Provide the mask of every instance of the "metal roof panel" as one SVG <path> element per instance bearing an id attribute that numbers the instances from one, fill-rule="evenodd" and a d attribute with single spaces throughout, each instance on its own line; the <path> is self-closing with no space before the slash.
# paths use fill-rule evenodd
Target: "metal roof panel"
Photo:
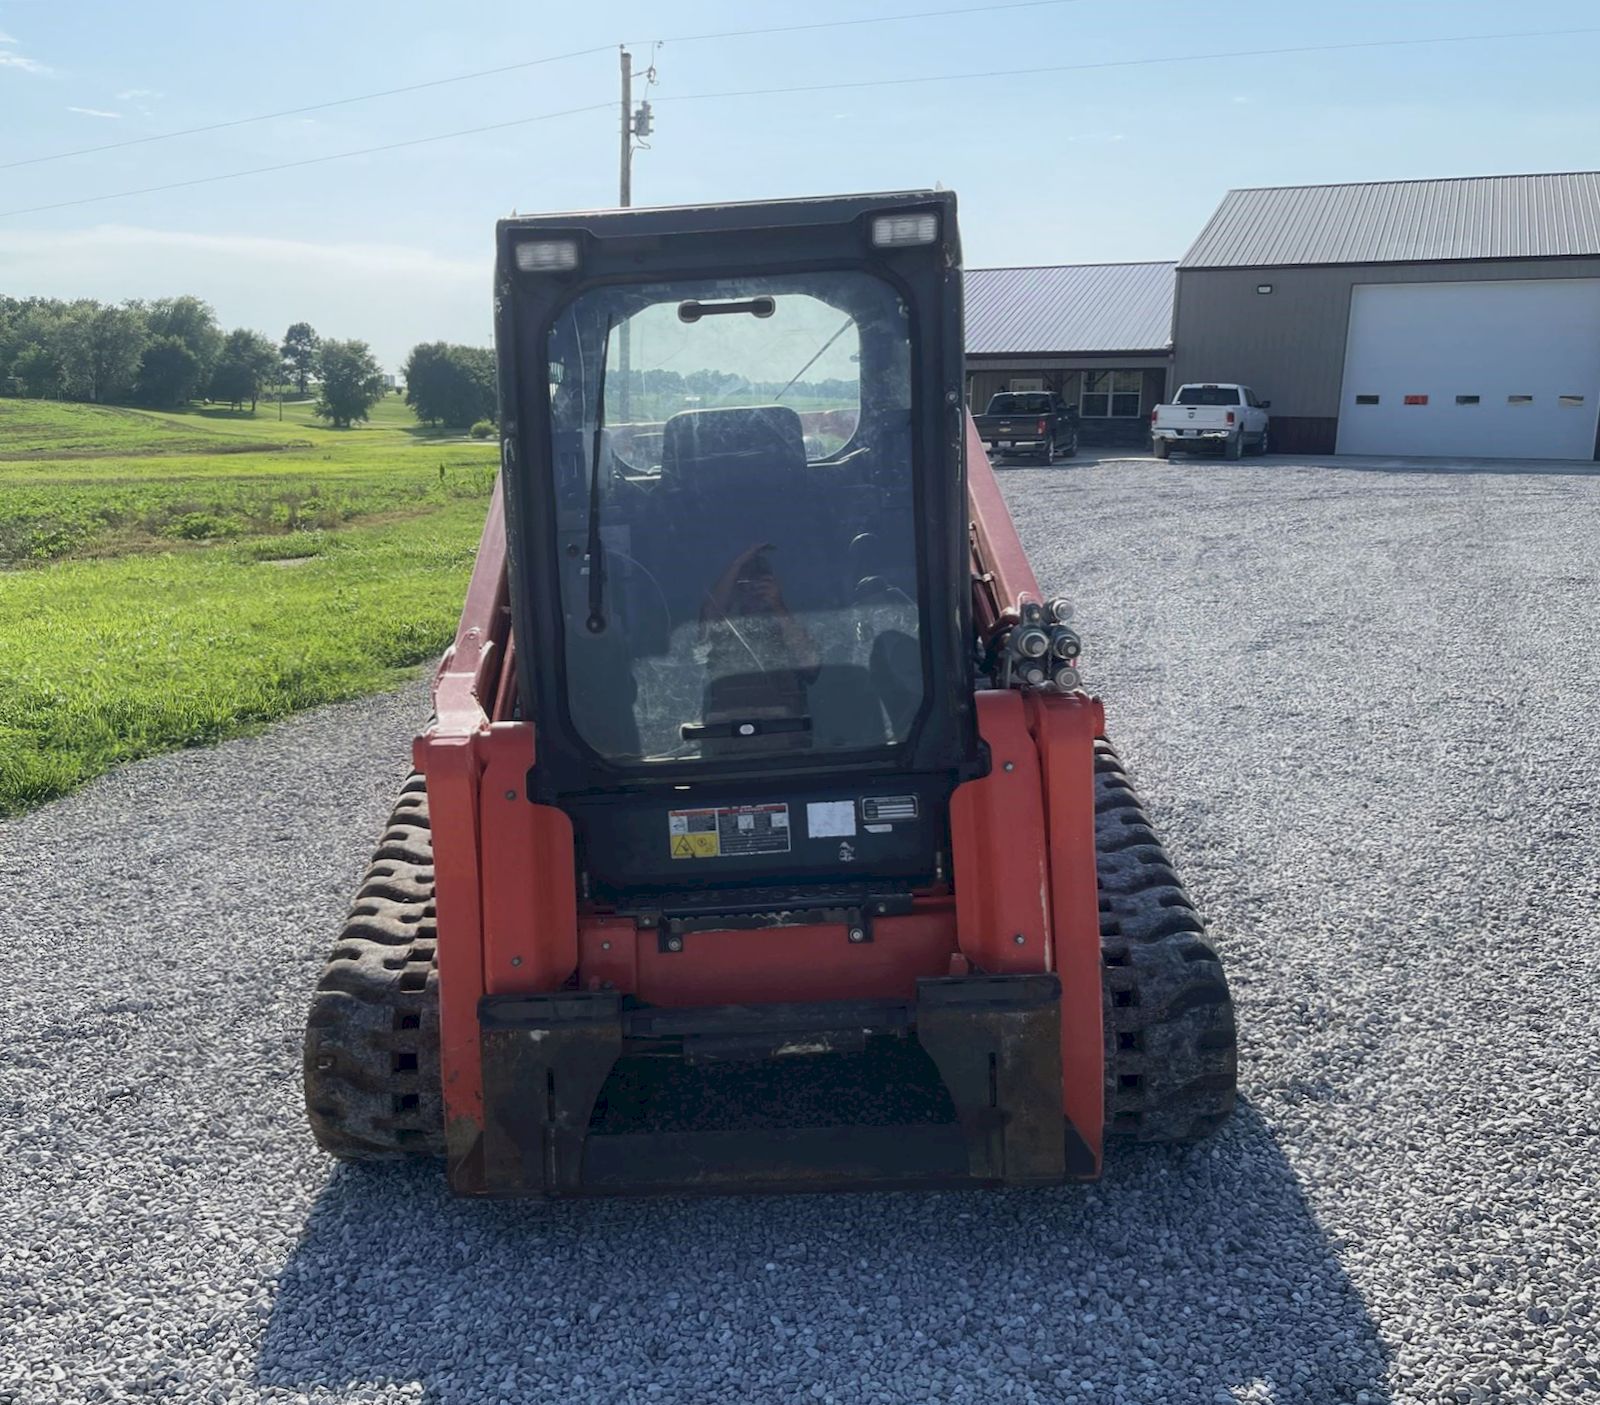
<path id="1" fill-rule="evenodd" d="M 1179 264 L 1180 268 L 1202 268 L 1552 257 L 1600 255 L 1600 172 L 1562 173 L 1231 190 Z"/>
<path id="2" fill-rule="evenodd" d="M 1128 351 L 1165 351 L 1170 346 L 1176 264 L 1150 262 L 1010 268 L 968 269 L 964 273 L 967 353 L 972 354 L 1081 354 Z"/>

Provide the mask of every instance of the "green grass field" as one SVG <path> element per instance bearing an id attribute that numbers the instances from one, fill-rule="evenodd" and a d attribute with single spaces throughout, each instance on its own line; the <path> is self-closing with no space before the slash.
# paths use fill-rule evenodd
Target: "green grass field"
<path id="1" fill-rule="evenodd" d="M 439 435 L 420 427 L 400 400 L 390 396 L 375 409 L 372 422 L 345 432 L 321 427 L 306 404 L 261 405 L 256 415 L 209 408 L 170 414 L 0 398 L 0 815 L 55 797 L 119 761 L 222 737 L 302 708 L 389 685 L 443 650 L 453 630 L 495 472 L 496 444 Z"/>

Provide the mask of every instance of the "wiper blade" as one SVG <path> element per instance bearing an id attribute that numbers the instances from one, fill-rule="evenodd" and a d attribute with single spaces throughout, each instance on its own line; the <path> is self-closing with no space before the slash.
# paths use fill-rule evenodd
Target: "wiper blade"
<path id="1" fill-rule="evenodd" d="M 847 317 L 841 325 L 783 387 L 774 398 L 774 403 L 780 400 L 799 380 L 855 322 L 854 317 Z"/>
<path id="2" fill-rule="evenodd" d="M 812 731 L 812 719 L 808 716 L 777 718 L 756 718 L 714 723 L 683 723 L 680 727 L 680 734 L 685 741 L 703 740 L 708 738 L 747 739 L 766 735 L 808 733 Z"/>
<path id="3" fill-rule="evenodd" d="M 587 549 L 588 571 L 588 615 L 586 626 L 591 635 L 602 633 L 608 627 L 604 608 L 605 568 L 601 532 L 601 488 L 600 469 L 605 418 L 605 383 L 610 337 L 615 324 L 614 316 L 608 313 L 600 354 L 597 378 L 595 424 L 593 435 L 590 474 Z"/>

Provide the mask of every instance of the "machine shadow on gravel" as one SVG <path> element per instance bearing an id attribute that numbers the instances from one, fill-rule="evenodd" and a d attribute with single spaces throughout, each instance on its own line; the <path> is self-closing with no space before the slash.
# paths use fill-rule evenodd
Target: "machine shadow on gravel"
<path id="1" fill-rule="evenodd" d="M 257 1364 L 257 1384 L 299 1391 L 420 1383 L 433 1405 L 522 1398 L 631 1399 L 658 1384 L 662 1401 L 802 1399 L 817 1385 L 838 1400 L 873 1399 L 879 1385 L 919 1398 L 997 1399 L 1009 1382 L 1020 1399 L 1107 1401 L 1118 1386 L 1136 1401 L 1385 1404 L 1385 1355 L 1374 1326 L 1265 1121 L 1246 1102 L 1217 1139 L 1191 1148 L 1114 1149 L 1101 1183 L 1035 1191 L 519 1203 L 452 1200 L 438 1164 L 343 1166 L 333 1172 L 283 1273 Z"/>

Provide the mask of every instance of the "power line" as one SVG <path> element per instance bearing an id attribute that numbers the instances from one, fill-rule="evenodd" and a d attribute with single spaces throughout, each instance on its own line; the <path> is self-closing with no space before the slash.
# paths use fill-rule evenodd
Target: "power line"
<path id="1" fill-rule="evenodd" d="M 160 192 L 281 171 L 437 142 L 586 113 L 612 109 L 614 103 L 607 101 L 533 116 L 374 146 L 237 171 L 193 178 L 164 184 L 64 201 L 22 209 L 0 212 L 0 218 L 4 218 Z"/>
<path id="2" fill-rule="evenodd" d="M 0 163 L 0 171 L 207 133 L 490 77 L 610 51 L 616 46 L 605 44 L 583 49 L 285 109 Z M 1079 0 L 1008 0 L 1004 3 L 931 10 L 821 22 L 684 35 L 669 39 L 643 41 L 659 46 L 666 43 L 684 44 L 720 39 L 763 36 L 844 27 L 1009 10 L 1037 8 L 1083 2 Z"/>
<path id="3" fill-rule="evenodd" d="M 1083 0 L 1005 0 L 995 4 L 938 9 L 788 25 L 701 33 L 657 40 L 659 44 L 698 42 L 708 40 L 773 35 L 919 19 L 1036 8 L 1083 2 Z"/>
<path id="4" fill-rule="evenodd" d="M 1549 31 L 1523 31 L 1404 39 L 1360 41 L 1102 61 L 1093 63 L 891 78 L 662 96 L 658 101 L 677 102 L 719 100 L 971 80 L 999 79 L 1167 64 L 1426 45 L 1577 36 L 1600 34 L 1600 26 Z M 244 170 L 0 212 L 0 219 L 224 181 L 389 151 L 612 108 L 608 101 L 534 116 Z"/>
<path id="5" fill-rule="evenodd" d="M 422 82 L 245 117 L 126 139 L 89 147 L 0 163 L 0 171 L 210 132 L 323 110 L 529 68 L 610 51 L 612 46 L 608 44 L 580 50 Z"/>
<path id="6" fill-rule="evenodd" d="M 778 96 L 828 91 L 982 79 L 1009 78 L 1225 59 L 1291 55 L 1380 48 L 1600 34 L 1600 26 L 1549 31 L 1528 31 L 1386 40 L 1360 41 L 1154 57 L 1029 68 L 1012 68 L 951 74 L 904 77 L 662 96 L 658 102 L 675 102 L 763 96 Z"/>

